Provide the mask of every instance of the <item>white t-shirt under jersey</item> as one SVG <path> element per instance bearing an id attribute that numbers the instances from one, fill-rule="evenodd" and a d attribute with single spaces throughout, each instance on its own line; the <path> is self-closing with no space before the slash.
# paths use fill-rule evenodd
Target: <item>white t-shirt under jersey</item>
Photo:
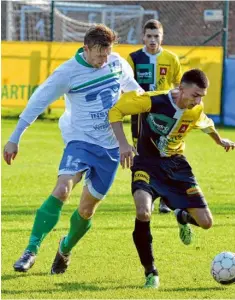
<path id="1" fill-rule="evenodd" d="M 108 116 L 109 109 L 116 103 L 120 96 L 121 91 L 125 92 L 134 90 L 141 89 L 138 84 L 134 79 L 133 72 L 128 63 L 116 53 L 109 54 L 108 61 L 100 68 L 94 68 L 85 61 L 82 53 L 78 52 L 75 56 L 58 67 L 34 93 L 31 97 L 26 108 L 19 117 L 31 124 L 45 109 L 49 105 L 64 94 L 65 98 L 65 111 L 60 119 L 59 124 L 65 144 L 72 140 L 78 140 L 87 142 L 101 146 L 105 148 L 110 149 L 118 146 L 116 138 L 109 123 Z"/>

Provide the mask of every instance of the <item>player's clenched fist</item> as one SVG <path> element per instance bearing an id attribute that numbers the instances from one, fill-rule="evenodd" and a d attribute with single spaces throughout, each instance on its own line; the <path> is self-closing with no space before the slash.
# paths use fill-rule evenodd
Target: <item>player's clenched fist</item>
<path id="1" fill-rule="evenodd" d="M 18 152 L 18 145 L 15 143 L 11 143 L 13 142 L 8 141 L 4 148 L 3 153 L 4 160 L 5 160 L 8 165 L 11 165 L 11 161 L 14 160 Z"/>

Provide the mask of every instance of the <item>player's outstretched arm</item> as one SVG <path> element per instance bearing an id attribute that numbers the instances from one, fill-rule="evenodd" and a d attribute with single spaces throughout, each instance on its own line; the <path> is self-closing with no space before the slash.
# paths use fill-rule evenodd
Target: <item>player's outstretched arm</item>
<path id="1" fill-rule="evenodd" d="M 216 143 L 224 148 L 226 152 L 231 151 L 229 150 L 234 150 L 235 146 L 235 143 L 231 141 L 228 139 L 221 138 L 217 131 L 213 132 L 209 133 L 209 134 Z"/>
<path id="2" fill-rule="evenodd" d="M 40 85 L 30 98 L 28 103 L 26 107 L 22 113 L 16 127 L 4 148 L 3 155 L 4 159 L 9 166 L 15 158 L 18 152 L 19 148 L 18 146 L 20 139 L 24 132 L 36 119 L 46 108 L 49 105 L 57 99 L 62 95 L 68 91 L 69 85 L 69 78 L 66 72 L 61 72 L 59 67 L 52 75 L 48 77 L 44 83 Z"/>
<path id="3" fill-rule="evenodd" d="M 126 138 L 123 128 L 123 124 L 120 120 L 120 122 L 117 122 L 111 123 L 114 133 L 119 143 L 120 157 L 120 163 L 124 169 L 125 167 L 130 168 L 133 164 L 133 151 L 136 155 L 137 153 L 137 152 L 135 148 L 129 144 Z"/>

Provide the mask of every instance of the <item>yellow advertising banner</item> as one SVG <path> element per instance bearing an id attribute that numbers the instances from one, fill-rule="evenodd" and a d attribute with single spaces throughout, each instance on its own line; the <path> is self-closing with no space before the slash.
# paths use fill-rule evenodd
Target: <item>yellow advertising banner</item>
<path id="1" fill-rule="evenodd" d="M 34 91 L 51 73 L 56 67 L 74 55 L 78 48 L 82 47 L 82 43 L 40 42 L 2 42 L 2 87 L 1 96 L 2 106 L 11 107 L 25 107 L 28 100 Z M 200 68 L 206 73 L 210 81 L 210 85 L 207 95 L 204 100 L 206 113 L 216 115 L 220 114 L 220 101 L 222 69 L 222 47 L 204 47 L 172 46 L 163 46 L 167 49 L 175 53 L 179 56 L 183 70 L 185 71 L 191 68 Z M 113 50 L 118 53 L 126 59 L 129 53 L 141 48 L 143 45 L 116 45 Z M 64 103 L 63 96 L 51 105 L 51 107 L 64 108 Z"/>

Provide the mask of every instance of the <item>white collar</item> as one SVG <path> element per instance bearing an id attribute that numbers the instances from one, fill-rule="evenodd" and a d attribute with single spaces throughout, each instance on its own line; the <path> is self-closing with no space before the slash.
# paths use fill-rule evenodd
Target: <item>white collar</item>
<path id="1" fill-rule="evenodd" d="M 182 109 L 177 106 L 174 101 L 171 93 L 171 89 L 168 93 L 168 97 L 173 107 L 178 111 L 183 111 L 186 109 Z"/>
<path id="2" fill-rule="evenodd" d="M 159 52 L 155 54 L 151 54 L 147 52 L 146 47 L 145 45 L 142 50 L 143 50 L 143 51 L 146 55 L 151 57 L 152 56 L 158 57 L 162 52 L 163 51 L 162 47 L 160 47 Z"/>

